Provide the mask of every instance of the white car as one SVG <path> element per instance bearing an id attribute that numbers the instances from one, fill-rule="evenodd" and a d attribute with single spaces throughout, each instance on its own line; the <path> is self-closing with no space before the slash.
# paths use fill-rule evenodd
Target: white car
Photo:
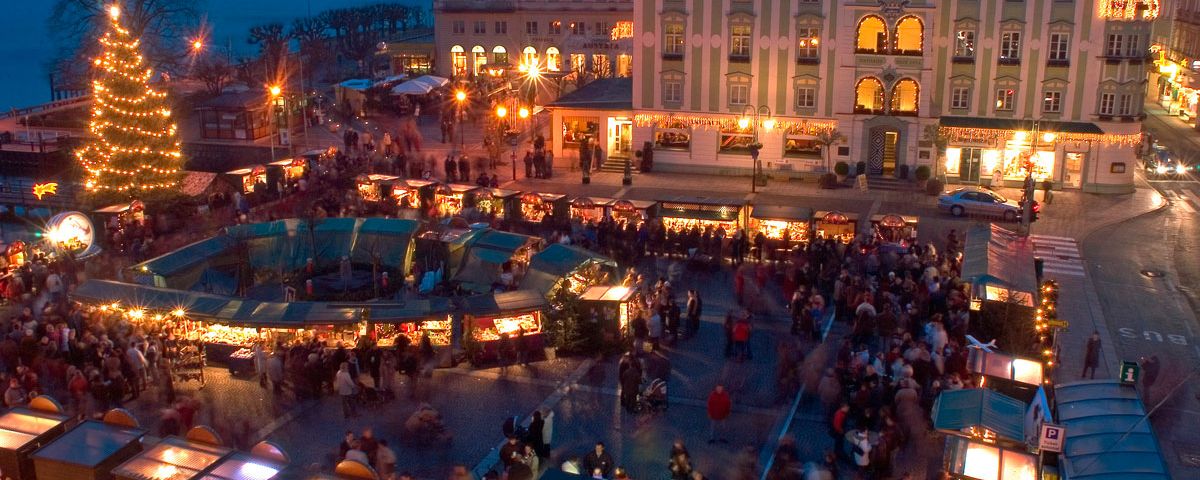
<path id="1" fill-rule="evenodd" d="M 1017 201 L 1007 199 L 998 193 L 989 189 L 980 187 L 962 187 L 950 192 L 944 193 L 938 198 L 938 208 L 955 216 L 972 215 L 981 215 L 999 217 L 1010 222 L 1015 221 L 1021 217 L 1021 207 Z"/>

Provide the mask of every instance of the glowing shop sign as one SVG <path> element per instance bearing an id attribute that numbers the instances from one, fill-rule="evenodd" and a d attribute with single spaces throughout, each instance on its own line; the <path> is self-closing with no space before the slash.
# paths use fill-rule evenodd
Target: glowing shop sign
<path id="1" fill-rule="evenodd" d="M 40 201 L 46 195 L 57 195 L 58 184 L 54 182 L 47 182 L 45 183 L 38 183 L 33 185 L 32 190 L 33 195 Z"/>
<path id="2" fill-rule="evenodd" d="M 47 225 L 45 237 L 56 247 L 77 256 L 83 255 L 91 250 L 95 242 L 95 232 L 91 220 L 83 213 L 72 211 L 67 211 L 59 214 L 51 218 Z"/>
<path id="3" fill-rule="evenodd" d="M 610 40 L 619 40 L 633 37 L 633 21 L 619 21 L 614 26 L 611 31 Z"/>

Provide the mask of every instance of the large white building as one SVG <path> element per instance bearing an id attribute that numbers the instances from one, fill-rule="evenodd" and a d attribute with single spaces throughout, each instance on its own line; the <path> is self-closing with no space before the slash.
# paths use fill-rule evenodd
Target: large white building
<path id="1" fill-rule="evenodd" d="M 997 169 L 1005 184 L 1018 185 L 1030 168 L 1035 179 L 1052 179 L 1058 187 L 1111 193 L 1131 191 L 1141 124 L 1151 24 L 1159 9 L 1156 1 L 1103 0 L 634 0 L 634 21 L 632 143 L 635 149 L 646 141 L 654 145 L 656 170 L 748 174 L 753 165 L 749 147 L 757 136 L 763 170 L 773 176 L 829 170 L 834 162 L 865 163 L 869 175 L 900 175 L 926 164 L 951 182 L 991 184 Z M 826 149 L 823 139 L 832 130 L 846 138 Z M 940 158 L 932 132 L 940 132 L 948 147 Z"/>
<path id="2" fill-rule="evenodd" d="M 435 0 L 433 4 L 436 52 L 435 71 L 444 76 L 465 79 L 487 75 L 488 65 L 499 65 L 514 69 L 524 65 L 537 65 L 543 72 L 586 72 L 589 78 L 630 76 L 632 69 L 632 18 L 633 0 Z"/>

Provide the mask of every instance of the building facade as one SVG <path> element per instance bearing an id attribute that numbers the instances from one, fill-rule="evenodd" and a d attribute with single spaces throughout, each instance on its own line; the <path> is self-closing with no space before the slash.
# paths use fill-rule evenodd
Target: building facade
<path id="1" fill-rule="evenodd" d="M 1155 44 L 1155 69 L 1151 70 L 1147 101 L 1156 103 L 1169 113 L 1195 125 L 1200 101 L 1200 0 L 1177 0 L 1169 22 L 1171 26 L 1169 37 L 1166 42 Z"/>
<path id="2" fill-rule="evenodd" d="M 584 72 L 590 78 L 632 76 L 632 0 L 573 1 L 569 0 L 435 0 L 433 4 L 436 51 L 435 71 L 442 76 L 461 79 L 470 79 L 488 74 L 488 67 L 514 70 L 536 64 L 541 72 Z"/>
<path id="3" fill-rule="evenodd" d="M 831 170 L 835 162 L 863 163 L 867 174 L 904 177 L 923 164 L 953 183 L 1018 185 L 1028 175 L 1053 181 L 1057 187 L 1096 192 L 1131 192 L 1140 132 L 1151 24 L 1158 8 L 1122 0 L 830 0 L 634 0 L 634 31 L 633 144 L 654 147 L 655 169 L 745 175 L 753 166 L 750 145 L 759 146 L 761 169 L 774 177 Z"/>

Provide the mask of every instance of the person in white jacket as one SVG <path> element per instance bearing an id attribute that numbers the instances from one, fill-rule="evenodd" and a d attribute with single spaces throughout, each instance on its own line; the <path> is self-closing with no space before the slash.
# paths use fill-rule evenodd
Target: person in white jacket
<path id="1" fill-rule="evenodd" d="M 356 393 L 357 387 L 350 374 L 348 362 L 342 362 L 335 376 L 334 387 L 338 394 L 341 395 L 344 418 L 349 418 L 358 416 L 356 409 L 354 396 Z"/>

